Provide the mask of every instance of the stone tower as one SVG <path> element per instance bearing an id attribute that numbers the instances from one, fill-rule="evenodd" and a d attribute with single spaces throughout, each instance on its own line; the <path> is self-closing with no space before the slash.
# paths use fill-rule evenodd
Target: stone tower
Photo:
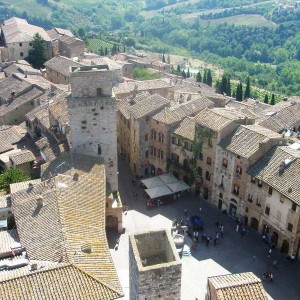
<path id="1" fill-rule="evenodd" d="M 107 181 L 112 192 L 118 190 L 117 157 L 117 141 L 116 118 L 116 102 L 112 90 L 114 83 L 121 80 L 121 75 L 120 70 L 110 70 L 107 65 L 98 65 L 95 66 L 71 67 L 70 76 L 71 94 L 68 99 L 68 105 L 70 117 L 71 141 L 72 151 L 79 153 L 102 157 L 105 165 Z"/>
<path id="2" fill-rule="evenodd" d="M 159 230 L 140 233 L 130 236 L 129 247 L 129 267 L 130 289 L 130 300 L 156 300 L 160 299 L 167 300 L 180 300 L 181 288 L 181 281 L 182 265 L 170 233 L 166 230 Z"/>

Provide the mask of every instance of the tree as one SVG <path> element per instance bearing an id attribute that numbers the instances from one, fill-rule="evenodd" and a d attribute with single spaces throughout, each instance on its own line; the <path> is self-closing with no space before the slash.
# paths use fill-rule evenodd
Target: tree
<path id="1" fill-rule="evenodd" d="M 85 31 L 82 27 L 78 29 L 78 34 L 80 38 L 84 40 L 86 37 L 86 32 Z"/>
<path id="2" fill-rule="evenodd" d="M 226 93 L 227 96 L 231 96 L 231 87 L 230 78 L 227 78 Z"/>
<path id="3" fill-rule="evenodd" d="M 177 72 L 179 72 L 180 74 L 181 70 L 180 65 L 178 65 L 177 68 Z"/>
<path id="4" fill-rule="evenodd" d="M 245 90 L 244 99 L 250 98 L 250 79 L 248 76 L 247 80 L 246 89 Z"/>
<path id="5" fill-rule="evenodd" d="M 187 77 L 187 76 L 184 69 L 183 71 L 182 69 L 181 76 L 185 78 Z"/>
<path id="6" fill-rule="evenodd" d="M 271 100 L 270 104 L 273 105 L 275 105 L 275 96 L 272 92 Z"/>
<path id="7" fill-rule="evenodd" d="M 268 104 L 269 102 L 268 98 L 268 94 L 266 94 L 264 99 L 264 103 Z"/>
<path id="8" fill-rule="evenodd" d="M 207 69 L 204 69 L 203 82 L 203 83 L 207 84 Z"/>
<path id="9" fill-rule="evenodd" d="M 190 73 L 189 67 L 186 75 L 188 79 L 189 77 L 190 79 L 191 74 Z"/>
<path id="10" fill-rule="evenodd" d="M 109 48 L 105 47 L 104 54 L 107 55 L 108 55 L 108 49 Z"/>
<path id="11" fill-rule="evenodd" d="M 212 86 L 212 76 L 210 68 L 209 70 L 208 68 L 206 81 L 207 85 Z"/>
<path id="12" fill-rule="evenodd" d="M 43 67 L 43 65 L 47 59 L 46 57 L 45 46 L 45 42 L 41 36 L 37 33 L 37 35 L 36 33 L 32 42 L 32 48 L 29 52 L 29 56 L 26 59 L 34 68 L 39 69 Z"/>
<path id="13" fill-rule="evenodd" d="M 162 62 L 165 63 L 166 61 L 164 53 L 163 52 L 162 58 Z"/>
<path id="14" fill-rule="evenodd" d="M 221 94 L 226 93 L 227 87 L 227 77 L 223 74 L 221 81 L 221 83 L 219 87 L 219 93 Z"/>
<path id="15" fill-rule="evenodd" d="M 100 48 L 100 55 L 103 56 L 104 56 L 104 51 L 102 45 Z"/>
<path id="16" fill-rule="evenodd" d="M 202 81 L 202 77 L 200 72 L 199 70 L 196 76 L 196 80 L 197 82 L 201 82 Z"/>
<path id="17" fill-rule="evenodd" d="M 7 193 L 11 192 L 10 191 L 10 184 L 15 183 L 21 182 L 29 180 L 28 175 L 27 177 L 23 170 L 16 168 L 11 168 L 9 169 L 4 171 L 0 176 L 0 189 L 4 190 Z"/>
<path id="18" fill-rule="evenodd" d="M 243 87 L 241 82 L 237 85 L 236 94 L 236 100 L 238 101 L 242 101 L 243 99 Z"/>

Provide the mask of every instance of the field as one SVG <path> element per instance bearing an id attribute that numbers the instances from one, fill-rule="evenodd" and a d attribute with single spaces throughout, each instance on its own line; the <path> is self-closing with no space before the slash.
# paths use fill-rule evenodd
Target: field
<path id="1" fill-rule="evenodd" d="M 98 39 L 92 39 L 88 40 L 88 47 L 92 52 L 99 53 L 101 46 L 104 51 L 106 49 L 104 48 L 110 49 L 112 48 L 114 44 L 110 42 L 105 41 Z"/>
<path id="2" fill-rule="evenodd" d="M 243 15 L 238 15 L 224 18 L 208 20 L 201 20 L 201 23 L 206 25 L 213 24 L 218 24 L 225 23 L 238 25 L 257 26 L 261 26 L 278 27 L 275 23 L 268 20 L 263 17 L 263 16 L 255 14 L 241 14 Z"/>

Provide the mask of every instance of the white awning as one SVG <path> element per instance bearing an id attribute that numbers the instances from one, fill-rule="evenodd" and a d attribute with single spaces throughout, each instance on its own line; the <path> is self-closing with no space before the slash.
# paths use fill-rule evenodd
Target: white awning
<path id="1" fill-rule="evenodd" d="M 165 174 L 158 176 L 165 184 L 173 183 L 174 182 L 178 182 L 177 178 L 172 174 L 168 173 L 169 174 Z"/>
<path id="2" fill-rule="evenodd" d="M 169 189 L 166 185 L 162 185 L 153 188 L 147 189 L 145 191 L 149 196 L 152 200 L 153 199 L 164 196 L 173 194 L 173 191 Z"/>
<path id="3" fill-rule="evenodd" d="M 142 180 L 140 181 L 149 189 L 153 188 L 155 187 L 164 185 L 164 182 L 157 176 L 155 177 L 154 177 Z"/>
<path id="4" fill-rule="evenodd" d="M 181 181 L 176 181 L 178 182 L 174 182 L 166 185 L 174 192 L 172 193 L 174 193 L 189 189 L 190 189 L 190 185 L 189 187 L 185 182 Z"/>

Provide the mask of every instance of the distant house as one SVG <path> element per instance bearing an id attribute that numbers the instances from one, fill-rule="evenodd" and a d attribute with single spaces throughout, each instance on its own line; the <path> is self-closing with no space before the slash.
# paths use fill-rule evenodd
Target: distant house
<path id="1" fill-rule="evenodd" d="M 32 43 L 35 35 L 38 33 L 42 38 L 45 41 L 46 57 L 49 58 L 52 56 L 52 47 L 51 40 L 49 36 L 43 28 L 29 24 L 25 19 L 15 18 L 15 17 L 5 21 L 1 26 L 0 51 L 0 61 L 12 61 L 26 58 L 29 54 L 29 52 L 32 48 Z"/>

